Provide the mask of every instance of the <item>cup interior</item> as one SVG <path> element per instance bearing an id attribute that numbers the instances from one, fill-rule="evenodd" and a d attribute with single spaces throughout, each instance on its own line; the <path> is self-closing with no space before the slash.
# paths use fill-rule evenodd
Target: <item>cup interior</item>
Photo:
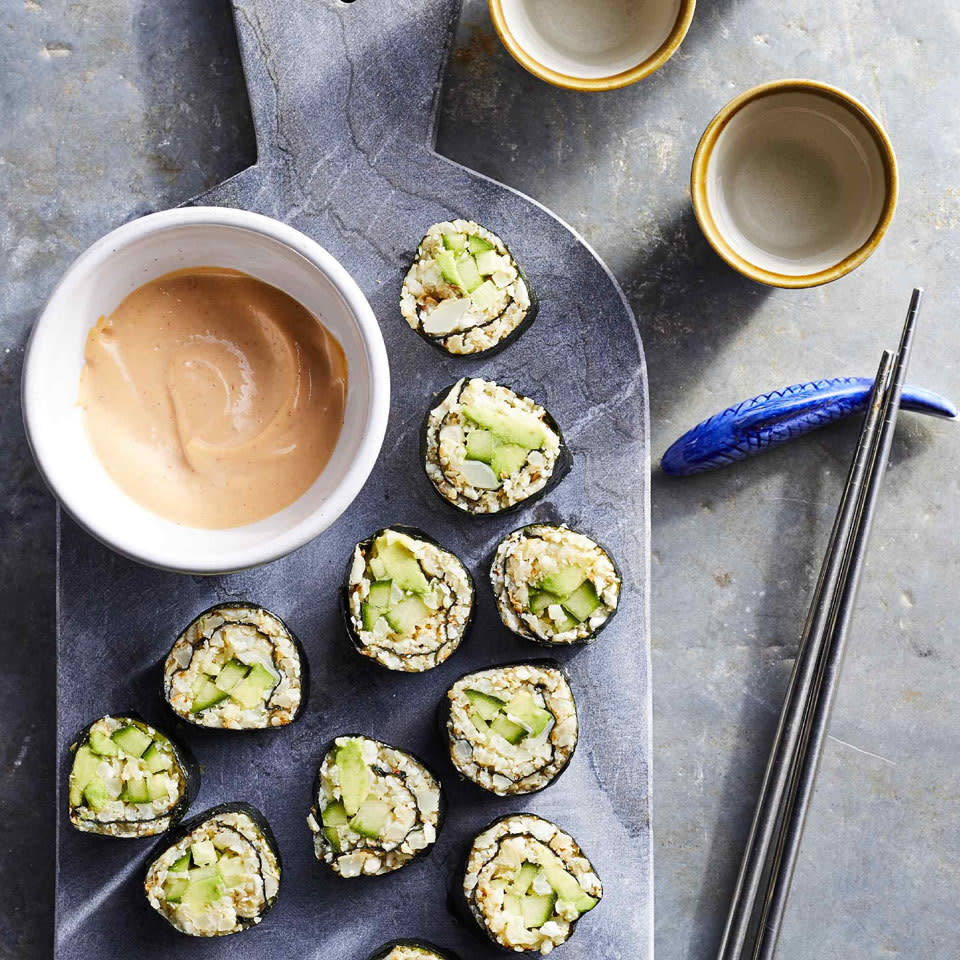
<path id="1" fill-rule="evenodd" d="M 501 6 L 506 26 L 520 47 L 542 66 L 564 76 L 588 80 L 611 77 L 633 69 L 652 57 L 668 42 L 681 15 L 683 0 L 507 0 Z"/>
<path id="2" fill-rule="evenodd" d="M 706 202 L 717 232 L 737 256 L 766 272 L 791 278 L 812 276 L 842 263 L 866 245 L 887 213 L 892 188 L 890 163 L 881 135 L 871 117 L 832 92 L 816 89 L 784 89 L 755 97 L 731 114 L 715 139 L 706 169 Z"/>
<path id="3" fill-rule="evenodd" d="M 389 377 L 383 343 L 371 308 L 341 266 L 309 238 L 268 218 L 236 211 L 214 211 L 211 218 L 271 225 L 305 242 L 302 251 L 264 231 L 234 222 L 209 222 L 195 209 L 152 215 L 162 220 L 153 228 L 141 227 L 150 217 L 119 228 L 81 255 L 55 290 L 35 328 L 24 369 L 24 416 L 31 447 L 48 483 L 70 513 L 94 535 L 121 553 L 156 566 L 199 573 L 219 572 L 258 564 L 290 552 L 320 532 L 344 510 L 362 486 L 381 447 L 389 403 Z M 281 289 L 311 311 L 342 345 L 348 362 L 348 386 L 344 424 L 330 461 L 311 487 L 287 508 L 258 522 L 229 529 L 208 530 L 181 526 L 150 512 L 129 497 L 110 477 L 90 444 L 77 400 L 87 334 L 100 316 L 109 314 L 132 290 L 165 273 L 193 266 L 218 266 L 240 270 Z"/>

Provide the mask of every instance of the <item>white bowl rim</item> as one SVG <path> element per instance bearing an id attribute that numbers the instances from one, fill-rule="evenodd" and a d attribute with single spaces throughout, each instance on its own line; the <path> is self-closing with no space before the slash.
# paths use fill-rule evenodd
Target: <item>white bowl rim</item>
<path id="1" fill-rule="evenodd" d="M 89 246 L 69 266 L 51 292 L 32 329 L 25 351 L 21 387 L 22 416 L 28 444 L 43 480 L 64 509 L 89 534 L 119 554 L 145 565 L 173 572 L 196 574 L 218 574 L 264 565 L 299 549 L 329 527 L 343 514 L 363 488 L 379 456 L 386 433 L 390 403 L 390 376 L 387 352 L 378 321 L 362 290 L 345 268 L 325 248 L 304 233 L 269 216 L 235 208 L 196 205 L 148 214 L 117 227 Z M 52 466 L 55 458 L 46 456 L 47 443 L 31 422 L 32 399 L 43 388 L 33 351 L 38 329 L 52 322 L 52 307 L 65 281 L 79 273 L 93 274 L 101 268 L 115 250 L 152 233 L 191 225 L 235 227 L 268 237 L 293 250 L 323 273 L 344 300 L 355 321 L 366 352 L 370 381 L 366 427 L 356 455 L 330 497 L 316 510 L 290 528 L 259 544 L 229 552 L 230 564 L 224 567 L 224 550 L 211 557 L 193 555 L 187 564 L 171 550 L 158 549 L 135 539 L 125 539 L 122 533 L 100 522 L 73 492 L 63 470 Z"/>

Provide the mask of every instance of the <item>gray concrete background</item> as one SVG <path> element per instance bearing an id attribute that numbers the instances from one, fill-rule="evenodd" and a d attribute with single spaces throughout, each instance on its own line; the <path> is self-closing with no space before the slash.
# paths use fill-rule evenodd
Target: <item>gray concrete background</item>
<path id="1" fill-rule="evenodd" d="M 753 0 L 702 0 L 686 44 L 666 68 L 638 86 L 605 95 L 580 95 L 552 89 L 524 73 L 498 46 L 481 0 L 467 0 L 441 109 L 439 151 L 541 199 L 586 235 L 622 281 L 637 313 L 649 367 L 654 456 L 697 419 L 754 392 L 823 375 L 868 374 L 899 328 L 911 286 L 924 283 L 928 291 L 911 380 L 960 397 L 957 240 L 960 223 L 959 13 L 949 0 L 910 5 L 800 0 L 786 8 Z M 24 449 L 18 411 L 19 370 L 30 322 L 66 263 L 106 229 L 138 214 L 174 204 L 252 162 L 253 142 L 227 5 L 219 0 L 89 0 L 8 0 L 0 14 L 0 288 L 3 292 L 0 442 L 6 495 L 0 521 L 5 557 L 0 569 L 5 615 L 0 693 L 0 805 L 2 809 L 0 957 L 49 957 L 52 877 L 54 512 Z M 898 434 L 833 724 L 779 956 L 786 958 L 955 958 L 960 806 L 957 669 L 952 623 L 957 617 L 960 435 L 954 425 L 905 416 Z M 801 623 L 856 431 L 843 425 L 728 470 L 678 482 L 653 475 L 654 798 L 658 955 L 661 960 L 708 958 L 713 954 Z M 886 123 L 898 150 L 903 184 L 895 224 L 877 254 L 858 272 L 823 289 L 770 292 L 732 274 L 707 248 L 690 213 L 686 186 L 691 153 L 707 120 L 735 91 L 780 76 L 810 76 L 837 83 L 865 100 Z"/>

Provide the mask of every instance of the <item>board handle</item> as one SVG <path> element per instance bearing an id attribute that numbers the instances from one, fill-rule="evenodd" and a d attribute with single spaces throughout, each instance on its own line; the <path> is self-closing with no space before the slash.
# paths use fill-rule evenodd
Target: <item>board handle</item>
<path id="1" fill-rule="evenodd" d="M 685 476 L 725 466 L 777 446 L 865 409 L 873 384 L 872 378 L 840 377 L 798 384 L 752 397 L 706 419 L 677 439 L 662 456 L 661 469 L 668 476 Z M 926 389 L 906 385 L 903 390 L 900 408 L 951 420 L 957 417 L 957 407 L 945 398 Z"/>

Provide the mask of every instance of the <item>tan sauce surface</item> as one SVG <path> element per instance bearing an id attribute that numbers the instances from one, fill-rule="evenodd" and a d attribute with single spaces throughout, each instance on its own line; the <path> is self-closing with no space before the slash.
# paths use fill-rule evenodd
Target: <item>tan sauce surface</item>
<path id="1" fill-rule="evenodd" d="M 239 271 L 210 267 L 179 270 L 146 283 L 127 296 L 109 318 L 101 318 L 88 336 L 79 396 L 90 440 L 105 469 L 131 498 L 164 518 L 189 527 L 229 528 L 260 520 L 286 507 L 308 489 L 328 462 L 342 428 L 347 388 L 347 365 L 342 347 L 309 311 L 282 291 Z"/>

